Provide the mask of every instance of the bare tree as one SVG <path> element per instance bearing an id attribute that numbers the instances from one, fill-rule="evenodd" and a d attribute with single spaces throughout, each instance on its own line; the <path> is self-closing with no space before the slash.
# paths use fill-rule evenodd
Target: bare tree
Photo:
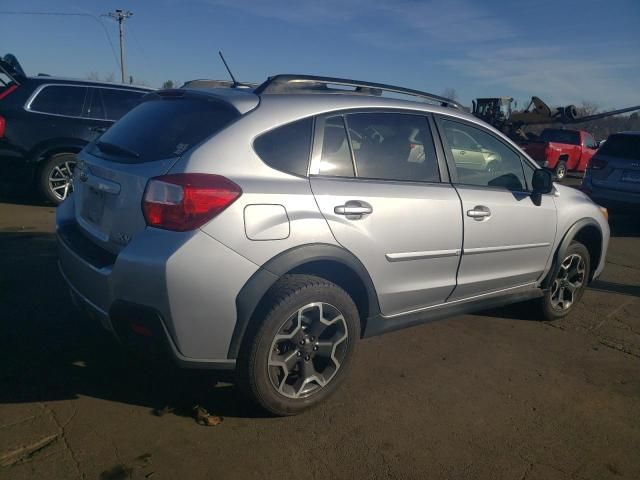
<path id="1" fill-rule="evenodd" d="M 162 86 L 163 89 L 171 89 L 175 87 L 175 83 L 171 80 L 168 80 L 164 82 Z"/>
<path id="2" fill-rule="evenodd" d="M 115 82 L 115 76 L 113 72 L 111 72 L 104 77 L 104 81 L 109 82 Z"/>
<path id="3" fill-rule="evenodd" d="M 441 96 L 455 101 L 458 100 L 458 95 L 456 89 L 451 87 L 447 87 L 442 91 Z"/>
<path id="4" fill-rule="evenodd" d="M 93 81 L 98 81 L 100 80 L 100 76 L 98 72 L 92 71 L 86 75 L 86 77 L 87 79 Z"/>

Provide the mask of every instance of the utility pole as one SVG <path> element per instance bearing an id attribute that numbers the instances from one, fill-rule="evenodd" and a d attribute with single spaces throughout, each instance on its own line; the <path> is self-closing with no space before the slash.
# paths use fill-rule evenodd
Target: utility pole
<path id="1" fill-rule="evenodd" d="M 121 80 L 122 83 L 125 83 L 125 71 L 124 48 L 124 21 L 132 16 L 134 14 L 130 11 L 124 11 L 121 9 L 117 9 L 113 12 L 109 12 L 107 16 L 117 21 L 119 25 L 120 54 Z"/>

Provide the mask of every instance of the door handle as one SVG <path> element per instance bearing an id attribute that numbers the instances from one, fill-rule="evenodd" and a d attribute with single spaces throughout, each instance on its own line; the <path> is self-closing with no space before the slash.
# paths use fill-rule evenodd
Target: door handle
<path id="1" fill-rule="evenodd" d="M 102 133 L 106 132 L 107 128 L 108 127 L 91 127 L 90 130 L 91 132 Z"/>
<path id="2" fill-rule="evenodd" d="M 373 210 L 372 207 L 364 202 L 356 201 L 348 201 L 343 205 L 341 205 L 334 207 L 334 213 L 340 215 L 344 215 L 348 218 L 359 218 L 366 214 L 371 214 Z"/>
<path id="3" fill-rule="evenodd" d="M 467 211 L 467 215 L 477 221 L 482 221 L 482 220 L 491 216 L 491 210 L 485 206 L 480 205 L 475 207 L 472 209 Z"/>
<path id="4" fill-rule="evenodd" d="M 466 153 L 466 151 L 464 150 L 460 150 L 459 153 L 461 155 L 465 155 Z"/>

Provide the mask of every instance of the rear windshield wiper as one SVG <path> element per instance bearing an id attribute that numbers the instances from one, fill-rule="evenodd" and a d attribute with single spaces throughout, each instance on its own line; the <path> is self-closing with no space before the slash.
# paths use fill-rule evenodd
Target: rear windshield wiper
<path id="1" fill-rule="evenodd" d="M 97 141 L 96 146 L 102 151 L 106 153 L 112 153 L 118 155 L 122 155 L 131 157 L 135 158 L 139 158 L 140 154 L 130 149 L 109 142 L 101 141 Z"/>

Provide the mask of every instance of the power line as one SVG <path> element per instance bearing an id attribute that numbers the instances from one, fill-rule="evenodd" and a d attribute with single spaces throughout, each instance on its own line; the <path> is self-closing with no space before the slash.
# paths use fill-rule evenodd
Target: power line
<path id="1" fill-rule="evenodd" d="M 119 66 L 118 58 L 112 41 L 108 31 L 101 19 L 94 15 L 87 13 L 78 13 L 56 12 L 13 11 L 0 11 L 0 15 L 29 15 L 52 16 L 79 16 L 92 18 L 94 20 L 102 27 L 111 49 L 115 62 Z"/>

